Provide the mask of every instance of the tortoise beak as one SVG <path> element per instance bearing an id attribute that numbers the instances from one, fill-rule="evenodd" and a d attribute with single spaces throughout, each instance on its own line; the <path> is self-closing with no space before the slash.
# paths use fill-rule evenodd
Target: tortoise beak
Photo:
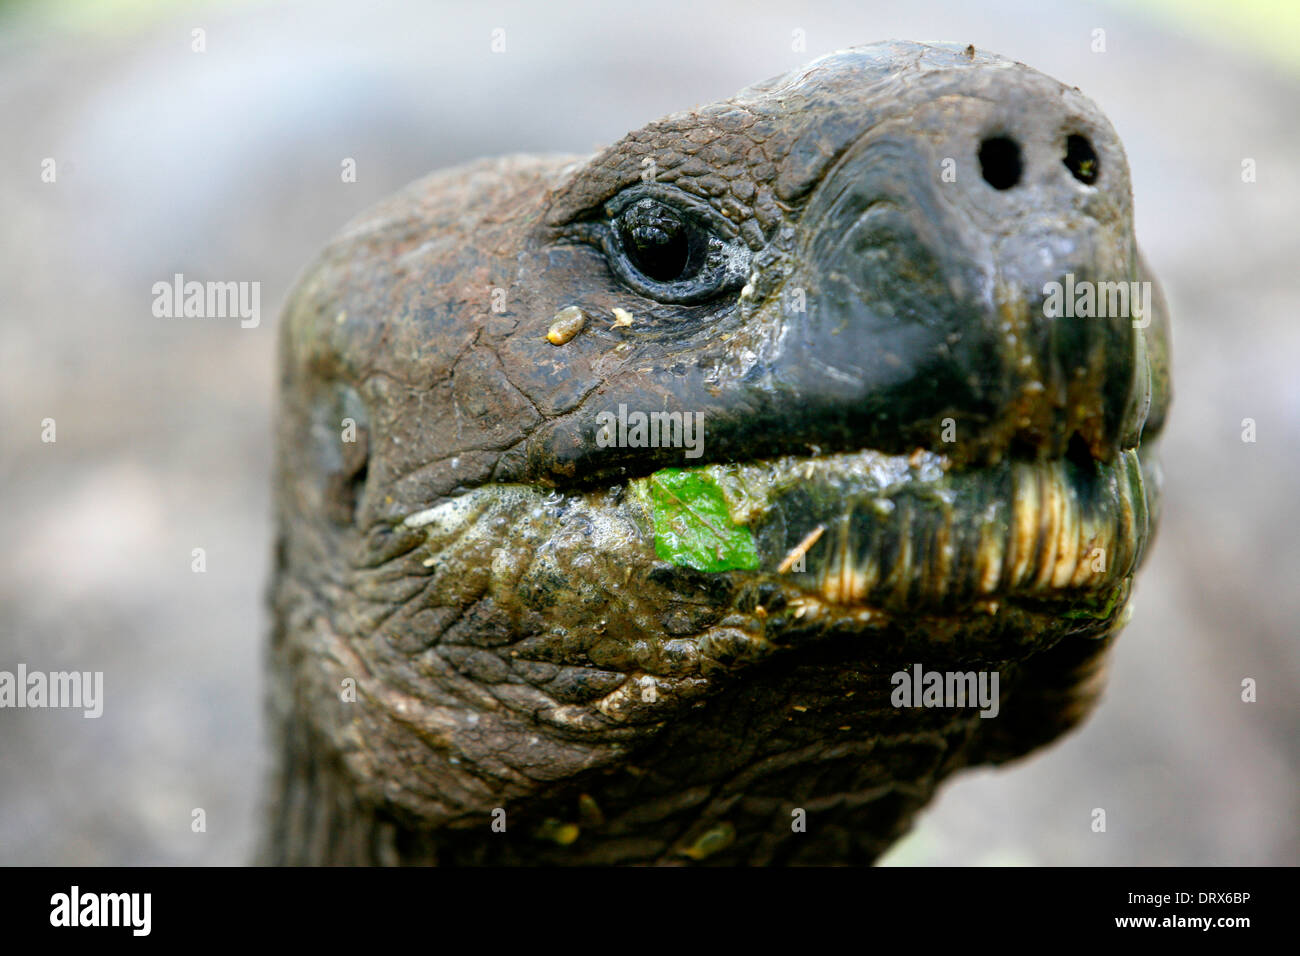
<path id="1" fill-rule="evenodd" d="M 985 464 L 1005 457 L 1062 458 L 1073 442 L 1107 462 L 1140 430 L 1148 381 L 1140 329 L 1151 317 L 1151 284 L 1138 282 L 1127 165 L 1114 132 L 1102 118 L 1016 86 L 1008 95 L 1010 106 L 976 97 L 944 98 L 920 109 L 909 124 L 882 124 L 856 141 L 812 194 L 803 221 L 817 225 L 805 238 L 793 283 L 805 291 L 806 312 L 783 316 L 788 329 L 771 370 L 771 388 L 787 396 L 796 417 L 843 437 L 834 444 L 897 451 L 920 447 L 942 452 L 959 464 Z"/>

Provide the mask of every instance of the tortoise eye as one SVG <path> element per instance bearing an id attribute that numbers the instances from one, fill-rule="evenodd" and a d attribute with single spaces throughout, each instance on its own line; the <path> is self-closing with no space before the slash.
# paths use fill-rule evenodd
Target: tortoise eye
<path id="1" fill-rule="evenodd" d="M 693 265 L 698 272 L 698 255 L 700 239 L 675 211 L 653 199 L 645 198 L 628 207 L 618 218 L 616 223 L 623 249 L 632 265 L 648 278 L 661 282 L 672 282 L 682 279 Z"/>
<path id="2" fill-rule="evenodd" d="M 663 303 L 699 303 L 745 284 L 752 254 L 733 227 L 705 202 L 674 188 L 657 184 L 631 187 L 606 204 L 606 222 L 587 235 L 600 243 L 612 271 L 632 290 Z"/>

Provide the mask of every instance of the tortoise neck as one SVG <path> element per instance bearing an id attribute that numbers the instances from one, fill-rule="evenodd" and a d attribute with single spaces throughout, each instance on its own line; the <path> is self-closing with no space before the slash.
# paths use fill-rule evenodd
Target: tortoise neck
<path id="1" fill-rule="evenodd" d="M 437 853 L 431 834 L 410 830 L 358 800 L 354 785 L 349 782 L 339 759 L 307 728 L 292 719 L 278 737 L 278 762 L 271 785 L 265 832 L 259 854 L 261 864 L 290 866 L 357 865 L 436 865 Z"/>

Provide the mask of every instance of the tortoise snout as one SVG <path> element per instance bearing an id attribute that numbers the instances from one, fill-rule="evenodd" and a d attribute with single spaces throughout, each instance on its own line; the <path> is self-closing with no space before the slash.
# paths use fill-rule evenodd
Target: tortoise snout
<path id="1" fill-rule="evenodd" d="M 808 314 L 791 317 L 780 376 L 868 441 L 940 447 L 946 421 L 968 439 L 963 450 L 977 460 L 998 455 L 1014 445 L 1032 454 L 1061 455 L 1077 435 L 1096 457 L 1110 458 L 1131 426 L 1126 420 L 1138 384 L 1135 327 L 1150 311 L 1138 279 L 1127 162 L 1113 128 L 1087 100 L 1058 84 L 1013 84 L 1003 90 L 998 73 L 980 73 L 957 92 L 946 88 L 892 120 L 873 126 L 841 157 L 809 202 L 804 220 L 812 225 L 796 282 L 807 289 Z"/>

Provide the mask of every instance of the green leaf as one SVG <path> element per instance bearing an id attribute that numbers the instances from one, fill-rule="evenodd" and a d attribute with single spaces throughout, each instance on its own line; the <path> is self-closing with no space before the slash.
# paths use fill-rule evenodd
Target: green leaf
<path id="1" fill-rule="evenodd" d="M 754 570 L 760 565 L 753 534 L 748 527 L 735 523 L 731 518 L 723 491 L 711 476 L 698 470 L 668 468 L 655 473 L 649 479 L 656 555 L 662 560 L 708 572 L 719 572 L 737 569 Z"/>

